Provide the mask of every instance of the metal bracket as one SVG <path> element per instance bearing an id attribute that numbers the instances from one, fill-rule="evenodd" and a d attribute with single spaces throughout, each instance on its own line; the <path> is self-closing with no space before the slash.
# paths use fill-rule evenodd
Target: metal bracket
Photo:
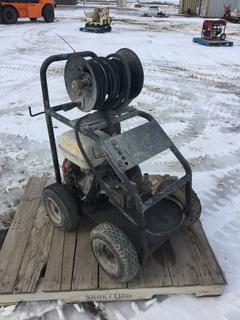
<path id="1" fill-rule="evenodd" d="M 32 111 L 31 107 L 28 107 L 29 113 L 31 117 L 33 117 L 43 114 L 45 114 L 45 111 L 44 111 L 37 113 L 33 114 Z"/>

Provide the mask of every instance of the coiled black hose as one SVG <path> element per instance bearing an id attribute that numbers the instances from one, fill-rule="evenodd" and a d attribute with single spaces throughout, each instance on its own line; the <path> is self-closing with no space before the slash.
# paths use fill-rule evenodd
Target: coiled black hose
<path id="1" fill-rule="evenodd" d="M 93 57 L 87 60 L 80 57 L 78 61 L 75 56 L 71 61 L 71 58 L 67 61 L 65 69 L 65 82 L 68 93 L 72 101 L 79 103 L 79 108 L 83 111 L 89 111 L 93 109 L 100 111 L 104 111 L 113 110 L 128 105 L 141 91 L 143 84 L 143 70 L 141 62 L 135 53 L 129 49 L 121 49 L 116 52 L 118 53 L 111 54 L 106 57 Z"/>

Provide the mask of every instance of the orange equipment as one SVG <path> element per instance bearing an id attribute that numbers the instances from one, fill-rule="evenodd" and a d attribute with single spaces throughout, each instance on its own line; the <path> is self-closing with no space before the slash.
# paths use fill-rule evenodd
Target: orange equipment
<path id="1" fill-rule="evenodd" d="M 55 17 L 54 13 L 54 9 L 55 3 L 53 0 L 6 0 L 2 1 L 0 0 L 0 23 L 12 24 L 16 23 L 18 18 L 28 18 L 32 21 L 36 21 L 38 17 L 39 18 L 43 17 L 46 22 L 53 22 Z"/>

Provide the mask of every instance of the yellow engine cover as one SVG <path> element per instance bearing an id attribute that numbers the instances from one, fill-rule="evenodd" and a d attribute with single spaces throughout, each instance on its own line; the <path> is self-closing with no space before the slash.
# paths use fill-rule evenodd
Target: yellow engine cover
<path id="1" fill-rule="evenodd" d="M 82 169 L 86 170 L 90 168 L 89 167 L 82 154 L 78 146 L 75 136 L 74 130 L 69 130 L 61 135 L 60 140 L 60 144 L 59 146 L 61 150 L 63 155 L 69 160 L 77 165 Z M 88 157 L 91 161 L 94 167 L 101 165 L 105 159 L 104 155 L 101 151 L 98 144 L 92 139 L 80 133 L 79 134 L 80 140 L 86 153 Z M 99 130 L 95 132 L 103 139 L 109 138 L 109 135 Z"/>

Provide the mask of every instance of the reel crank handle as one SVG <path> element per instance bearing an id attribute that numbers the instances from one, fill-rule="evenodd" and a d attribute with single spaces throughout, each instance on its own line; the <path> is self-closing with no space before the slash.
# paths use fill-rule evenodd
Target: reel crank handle
<path id="1" fill-rule="evenodd" d="M 45 111 L 44 111 L 37 113 L 33 114 L 32 111 L 31 107 L 28 107 L 29 113 L 30 116 L 33 117 L 43 114 L 45 114 Z"/>

